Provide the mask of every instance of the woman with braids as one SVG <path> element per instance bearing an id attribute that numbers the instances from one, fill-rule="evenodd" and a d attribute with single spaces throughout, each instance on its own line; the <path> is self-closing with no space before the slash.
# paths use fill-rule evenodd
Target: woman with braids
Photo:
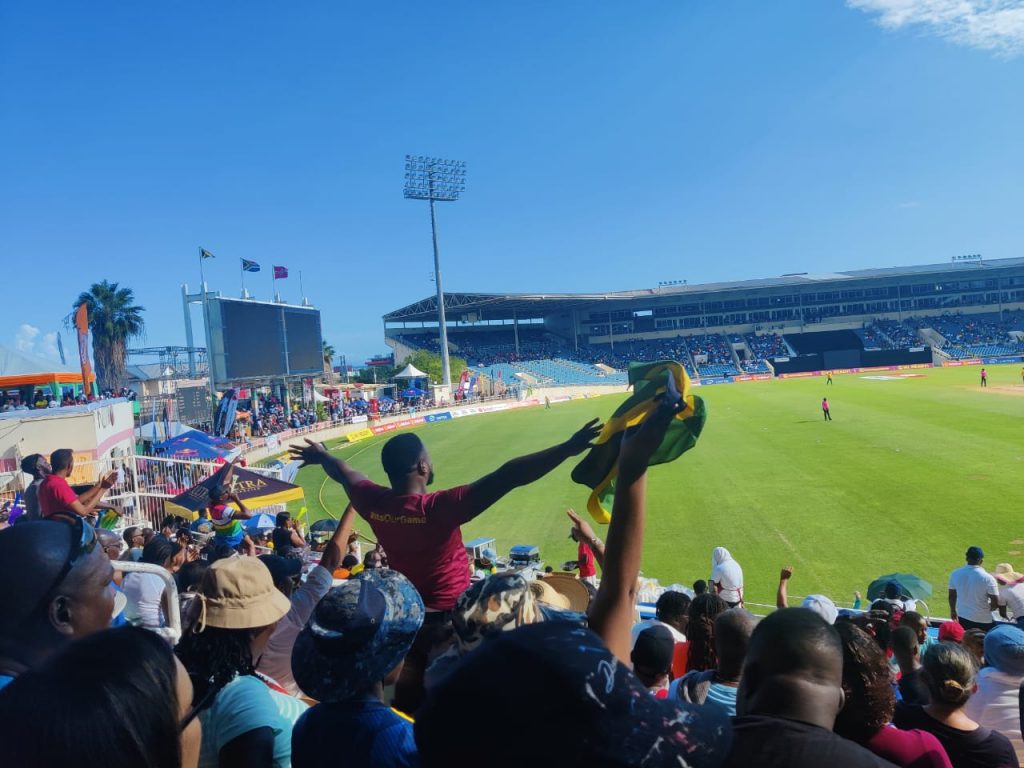
<path id="1" fill-rule="evenodd" d="M 269 569 L 257 558 L 237 557 L 216 561 L 204 575 L 200 590 L 199 616 L 194 630 L 177 646 L 177 653 L 192 679 L 195 690 L 194 707 L 202 724 L 203 732 L 199 768 L 288 768 L 291 758 L 291 733 L 293 724 L 307 708 L 300 700 L 290 696 L 272 680 L 257 673 L 255 667 L 277 623 L 290 610 L 290 601 L 275 588 Z"/>
<path id="2" fill-rule="evenodd" d="M 981 726 L 966 715 L 965 706 L 976 689 L 975 679 L 976 667 L 971 654 L 960 645 L 944 642 L 930 646 L 923 659 L 923 676 L 931 696 L 931 703 L 925 706 L 906 706 L 902 704 L 896 710 L 894 722 L 897 727 L 906 729 L 919 728 L 935 735 L 946 750 L 953 768 L 1019 768 L 1014 748 L 1008 738 L 997 731 Z"/>
<path id="3" fill-rule="evenodd" d="M 696 597 L 690 605 L 687 628 L 688 640 L 687 672 L 695 671 L 715 670 L 718 665 L 714 634 L 714 624 L 717 616 L 730 608 L 725 600 L 715 594 L 705 593 Z"/>
<path id="4" fill-rule="evenodd" d="M 834 732 L 861 745 L 880 757 L 904 768 L 950 768 L 951 764 L 944 748 L 934 735 L 921 730 L 903 731 L 891 725 L 895 707 L 895 698 L 890 669 L 886 656 L 874 638 L 851 622 L 841 621 L 835 625 L 841 639 L 843 648 L 843 689 L 846 701 L 835 722 Z"/>

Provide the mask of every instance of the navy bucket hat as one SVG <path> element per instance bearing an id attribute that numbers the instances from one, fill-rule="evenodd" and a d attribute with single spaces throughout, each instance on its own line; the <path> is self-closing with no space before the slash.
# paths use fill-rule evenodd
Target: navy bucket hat
<path id="1" fill-rule="evenodd" d="M 338 702 L 347 700 L 381 680 L 406 656 L 423 622 L 425 610 L 421 597 L 406 576 L 389 569 L 376 569 L 362 572 L 342 585 L 331 589 L 317 606 L 309 622 L 296 639 L 292 654 L 292 671 L 297 684 L 306 695 L 321 702 Z"/>

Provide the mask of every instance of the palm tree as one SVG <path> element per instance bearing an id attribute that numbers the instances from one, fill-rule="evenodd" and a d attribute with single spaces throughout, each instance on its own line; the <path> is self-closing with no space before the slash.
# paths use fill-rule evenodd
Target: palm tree
<path id="1" fill-rule="evenodd" d="M 74 306 L 85 303 L 87 307 L 89 324 L 93 339 L 93 356 L 96 366 L 98 383 L 101 390 L 116 390 L 123 386 L 126 378 L 127 342 L 144 334 L 143 307 L 134 305 L 134 294 L 130 288 L 120 288 L 118 283 L 112 283 L 104 280 L 91 286 L 88 292 L 81 293 Z"/>

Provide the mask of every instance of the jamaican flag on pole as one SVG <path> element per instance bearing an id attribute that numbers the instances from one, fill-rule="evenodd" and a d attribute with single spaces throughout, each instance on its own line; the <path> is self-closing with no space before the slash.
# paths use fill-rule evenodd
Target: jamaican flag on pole
<path id="1" fill-rule="evenodd" d="M 667 377 L 671 375 L 685 407 L 674 416 L 662 443 L 651 459 L 649 466 L 673 461 L 695 445 L 706 421 L 706 408 L 702 399 L 693 395 L 689 378 L 683 366 L 679 362 L 662 361 L 650 363 L 631 364 L 628 371 L 629 382 L 633 389 L 632 395 L 620 406 L 605 424 L 594 445 L 572 472 L 573 481 L 592 488 L 586 507 L 597 523 L 609 523 L 611 500 L 614 494 L 621 441 L 627 429 L 640 424 L 660 406 L 658 396 L 666 392 Z"/>

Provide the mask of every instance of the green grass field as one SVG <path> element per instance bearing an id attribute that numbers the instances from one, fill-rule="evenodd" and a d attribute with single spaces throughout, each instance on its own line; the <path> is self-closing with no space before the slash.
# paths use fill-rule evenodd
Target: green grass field
<path id="1" fill-rule="evenodd" d="M 1024 394 L 1019 365 L 989 366 L 989 390 L 978 388 L 978 368 L 924 369 L 921 378 L 881 381 L 854 375 L 837 376 L 831 388 L 821 377 L 698 388 L 709 407 L 708 423 L 698 446 L 674 463 L 651 469 L 648 482 L 648 519 L 642 571 L 666 584 L 709 577 L 711 548 L 725 545 L 744 568 L 749 601 L 773 603 L 779 567 L 789 564 L 796 568 L 790 594 L 825 593 L 846 604 L 876 576 L 893 571 L 915 572 L 933 583 L 937 593 L 928 602 L 933 613 L 946 615 L 945 578 L 971 543 L 984 547 L 988 568 L 1005 560 L 1024 567 L 1024 526 L 1015 520 L 1024 465 L 1024 442 L 1021 434 Z M 606 418 L 623 398 L 617 395 L 476 417 L 424 426 L 419 431 L 433 457 L 438 489 L 469 482 L 510 458 L 558 443 L 591 417 Z M 564 511 L 569 505 L 583 511 L 588 490 L 570 481 L 570 461 L 534 485 L 514 492 L 464 529 L 464 537 L 493 536 L 504 555 L 512 544 L 537 544 L 546 563 L 556 565 L 575 556 Z M 300 471 L 311 519 L 340 514 L 346 502 L 345 493 L 316 467 Z M 356 444 L 331 444 L 334 451 L 378 482 L 384 481 L 379 458 L 384 436 Z M 824 424 L 819 407 L 822 395 L 829 395 L 834 422 Z"/>

